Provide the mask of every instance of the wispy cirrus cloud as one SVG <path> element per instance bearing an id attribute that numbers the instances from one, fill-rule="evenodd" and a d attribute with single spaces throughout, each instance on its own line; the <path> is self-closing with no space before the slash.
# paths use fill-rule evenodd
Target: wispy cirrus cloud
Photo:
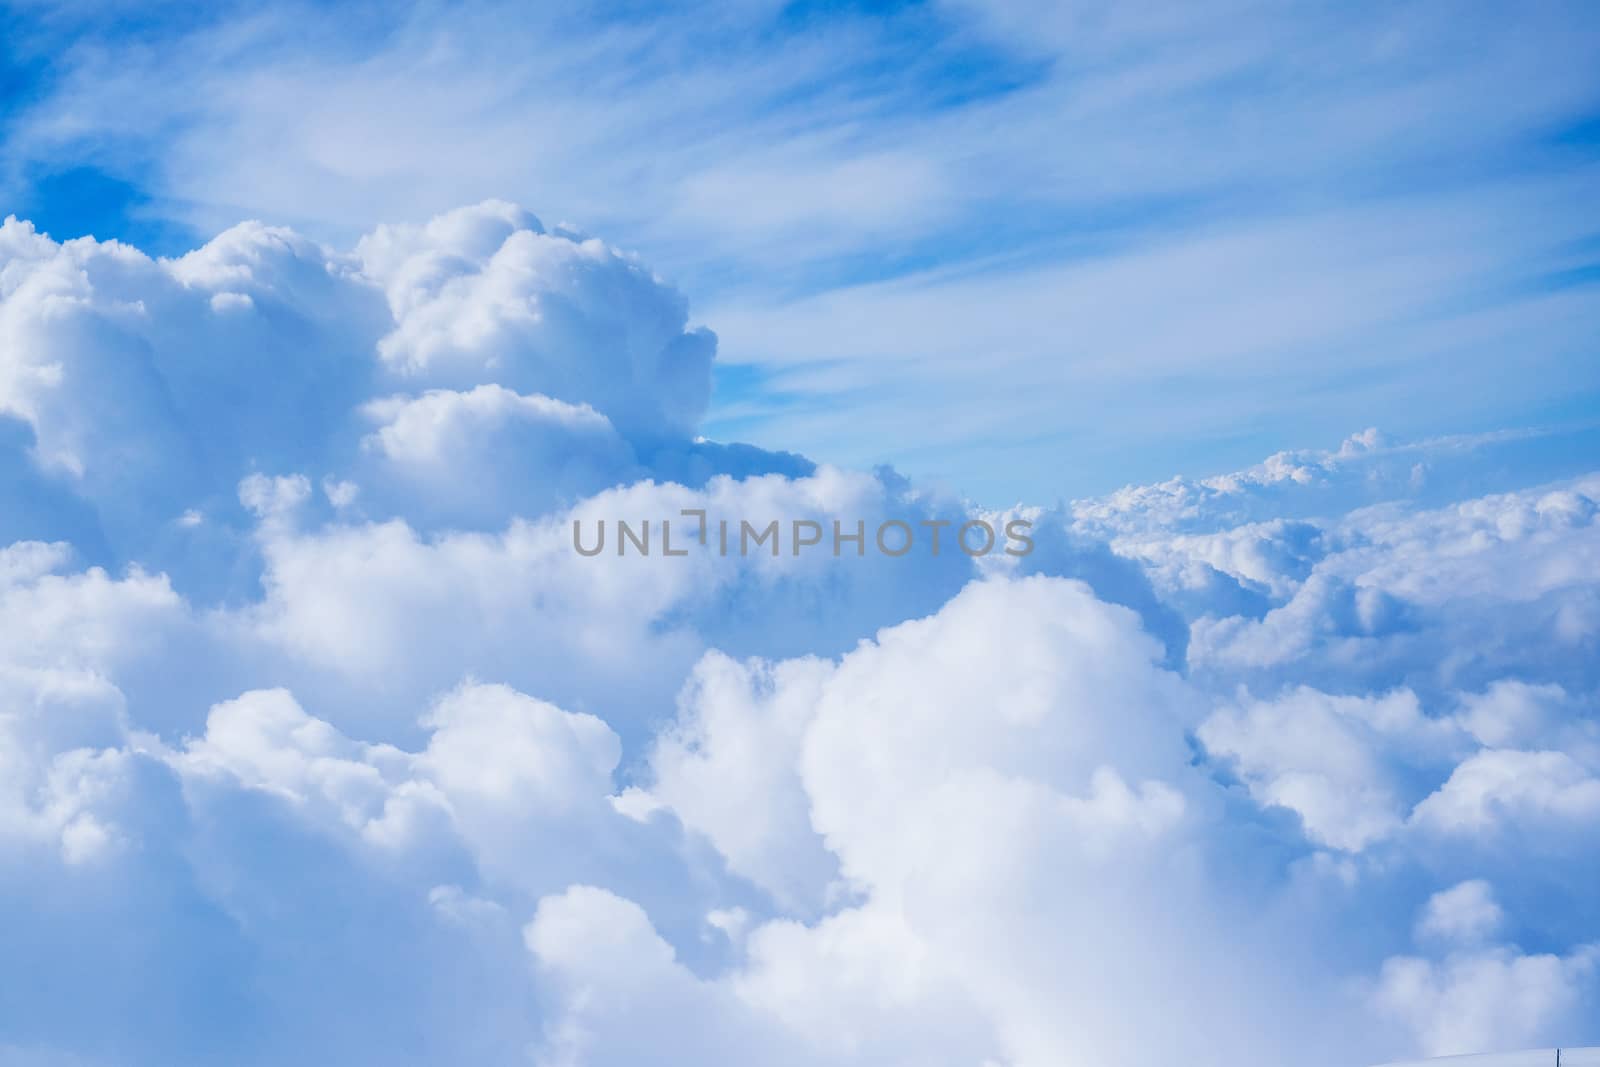
<path id="1" fill-rule="evenodd" d="M 39 175 L 76 161 L 132 183 L 133 210 L 210 231 L 252 214 L 346 240 L 380 218 L 419 217 L 483 196 L 516 196 L 639 250 L 687 289 L 725 335 L 724 358 L 755 370 L 721 376 L 713 427 L 847 463 L 886 458 L 992 498 L 1097 490 L 1166 473 L 1156 460 L 1180 441 L 1204 471 L 1297 442 L 1295 427 L 1330 436 L 1375 420 L 1412 435 L 1576 420 L 1594 412 L 1595 234 L 1585 209 L 1594 183 L 1597 22 L 1583 5 L 1549 5 L 1511 19 L 1493 5 L 1232 5 L 1226 9 L 955 3 L 868 11 L 801 6 L 678 7 L 650 14 L 532 12 L 493 5 L 344 12 L 310 5 L 203 15 L 159 8 L 126 32 L 103 8 L 13 9 L 19 53 L 45 72 L 4 121 L 11 187 L 22 198 Z M 1017 424 L 1049 420 L 1017 448 Z"/>

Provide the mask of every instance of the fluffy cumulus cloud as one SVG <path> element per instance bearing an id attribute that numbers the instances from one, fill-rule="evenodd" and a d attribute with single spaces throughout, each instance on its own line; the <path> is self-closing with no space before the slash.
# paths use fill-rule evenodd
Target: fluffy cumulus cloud
<path id="1" fill-rule="evenodd" d="M 1369 430 L 1331 451 L 1286 453 L 1244 472 L 995 515 L 885 469 L 862 473 L 698 435 L 711 395 L 715 336 L 690 322 L 685 298 L 628 253 L 492 201 L 329 249 L 285 229 L 245 222 L 176 260 L 89 238 L 59 244 L 14 218 L 0 228 L 0 786 L 0 1062 L 89 1064 L 346 1063 L 1061 1065 L 1348 1063 L 1518 1045 L 1600 1043 L 1600 714 L 1600 473 L 1540 487 L 1482 482 L 1502 438 L 1394 443 Z M 1031 522 L 1029 555 L 964 551 L 962 524 Z"/>
<path id="2" fill-rule="evenodd" d="M 1404 690 L 1375 697 L 1337 696 L 1302 687 L 1273 700 L 1250 702 L 1246 707 L 1220 709 L 1202 724 L 1197 734 L 1208 751 L 1236 769 L 1256 803 L 1295 812 L 1310 840 L 1333 849 L 1358 850 L 1400 828 L 1405 812 L 1400 775 L 1393 763 L 1403 761 L 1409 749 L 1427 750 L 1450 725 L 1425 718 L 1415 694 Z"/>
<path id="3" fill-rule="evenodd" d="M 1530 1044 L 1559 1023 L 1570 1029 L 1580 1027 L 1586 991 L 1590 996 L 1600 961 L 1600 945 L 1582 945 L 1564 957 L 1551 954 L 1524 954 L 1514 945 L 1481 945 L 1501 924 L 1503 917 L 1489 884 L 1476 879 L 1442 891 L 1430 898 L 1418 925 L 1418 937 L 1442 942 L 1448 949 L 1442 960 L 1398 956 L 1385 962 L 1373 996 L 1380 1010 L 1402 1019 L 1416 1031 L 1422 1048 L 1433 1055 L 1448 1055 L 1480 1050 L 1494 1043 Z"/>

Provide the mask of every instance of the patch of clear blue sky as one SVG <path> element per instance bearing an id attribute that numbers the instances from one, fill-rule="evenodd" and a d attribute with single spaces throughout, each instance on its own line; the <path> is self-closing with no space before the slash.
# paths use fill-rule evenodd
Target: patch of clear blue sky
<path id="1" fill-rule="evenodd" d="M 7 211 L 29 220 L 39 229 L 59 241 L 86 236 L 123 241 L 153 255 L 177 256 L 205 241 L 205 237 L 181 222 L 161 217 L 138 185 L 89 166 L 78 166 L 63 170 L 35 172 L 17 203 L 7 206 Z"/>

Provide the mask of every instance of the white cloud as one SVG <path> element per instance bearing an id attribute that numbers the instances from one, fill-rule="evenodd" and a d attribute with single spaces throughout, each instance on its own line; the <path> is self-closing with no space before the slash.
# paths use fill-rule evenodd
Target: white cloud
<path id="1" fill-rule="evenodd" d="M 1536 744 L 1559 730 L 1564 724 L 1567 696 L 1562 687 L 1553 684 L 1533 685 L 1514 680 L 1500 680 L 1481 693 L 1464 696 L 1457 718 L 1478 742 L 1489 748 Z"/>
<path id="2" fill-rule="evenodd" d="M 261 790 L 280 797 L 313 826 L 344 827 L 368 844 L 386 850 L 426 848 L 442 831 L 460 838 L 483 877 L 548 888 L 589 868 L 579 841 L 597 847 L 619 825 L 607 801 L 620 752 L 617 736 L 597 717 L 565 711 L 501 685 L 465 684 L 439 698 L 420 722 L 429 733 L 425 749 L 409 753 L 389 744 L 359 744 L 303 710 L 291 694 L 281 689 L 248 693 L 210 709 L 204 734 L 168 757 L 189 780 L 214 783 L 220 774 L 245 789 Z"/>
<path id="3" fill-rule="evenodd" d="M 119 580 L 99 569 L 63 574 L 71 554 L 65 545 L 22 542 L 0 552 L 0 683 L 0 861 L 18 861 L 13 847 L 47 841 L 67 864 L 88 863 L 120 842 L 116 811 L 124 801 L 126 752 L 119 750 L 130 724 L 126 698 L 109 676 L 127 671 L 142 658 L 157 656 L 185 622 L 182 606 L 166 580 L 134 570 Z"/>
<path id="4" fill-rule="evenodd" d="M 1450 725 L 1426 719 L 1413 693 L 1401 690 L 1373 698 L 1333 696 L 1303 687 L 1272 701 L 1251 701 L 1238 708 L 1223 708 L 1204 721 L 1196 732 L 1211 754 L 1232 762 L 1258 804 L 1286 808 L 1297 813 L 1310 840 L 1333 848 L 1356 851 L 1399 830 L 1406 814 L 1405 792 L 1396 762 L 1437 760 L 1451 751 L 1455 739 Z"/>
<path id="5" fill-rule="evenodd" d="M 1236 926 L 1228 949 L 1198 929 L 1223 906 L 1185 855 L 1203 846 L 1207 804 L 1181 740 L 1198 709 L 1182 682 L 1154 665 L 1162 653 L 1128 611 L 1098 602 L 1078 583 L 1042 578 L 974 582 L 935 615 L 883 631 L 832 667 L 809 660 L 770 666 L 707 660 L 656 760 L 654 795 L 712 838 L 734 867 L 771 886 L 773 862 L 787 855 L 789 871 L 811 872 L 811 829 L 796 825 L 803 805 L 859 901 L 809 927 L 778 919 L 746 934 L 750 957 L 737 987 L 809 1033 L 852 1013 L 829 994 L 841 979 L 869 976 L 872 987 L 891 994 L 908 979 L 925 992 L 945 986 L 934 1032 L 975 1011 L 993 1029 L 990 1044 L 953 1060 L 1033 1064 L 1091 1062 L 1155 1063 L 1177 1053 L 1179 1034 L 1190 1058 L 1220 1063 L 1275 1047 L 1275 1026 L 1217 1029 L 1209 1010 L 1191 999 L 1180 1010 L 1159 991 L 1196 988 L 1194 967 L 1223 967 L 1270 998 L 1269 963 L 1244 947 L 1261 934 Z M 903 1062 L 906 1044 L 883 1048 L 870 1062 Z M 1155 1025 L 1145 1009 L 1154 1002 L 1180 1014 Z M 953 1046 L 912 1057 L 916 1062 L 946 1062 Z M 764 746 L 757 762 L 735 760 L 759 740 Z M 771 850 L 753 847 L 758 829 L 774 834 Z M 827 1060 L 850 1062 L 855 1043 Z M 781 762 L 797 759 L 798 786 Z M 1189 947 L 1181 958 L 1169 951 L 1176 939 Z"/>
<path id="6" fill-rule="evenodd" d="M 344 484 L 378 481 L 374 509 L 427 522 L 496 526 L 644 475 L 633 449 L 672 460 L 671 477 L 704 479 L 736 462 L 740 471 L 785 465 L 752 449 L 738 455 L 691 442 L 710 393 L 714 336 L 688 326 L 684 298 L 632 259 L 594 239 L 545 230 L 530 214 L 496 201 L 448 213 L 423 226 L 382 226 L 348 254 L 335 253 L 285 228 L 243 223 L 177 260 L 151 259 L 130 246 L 87 239 L 59 244 L 10 219 L 0 233 L 5 275 L 0 338 L 17 356 L 0 369 L 0 413 L 23 420 L 31 430 L 33 456 L 47 481 L 88 503 L 115 550 L 134 558 L 164 547 L 170 516 L 225 507 L 241 477 L 327 477 Z M 361 455 L 358 410 L 376 420 Z"/>
<path id="7" fill-rule="evenodd" d="M 687 302 L 634 260 L 596 240 L 564 232 L 548 233 L 533 216 L 498 201 L 445 214 L 424 227 L 382 226 L 359 243 L 356 253 L 364 271 L 385 287 L 396 326 L 378 342 L 378 355 L 404 382 L 463 389 L 489 382 L 599 410 L 629 439 L 649 441 L 688 435 L 699 422 L 709 397 L 715 338 L 706 330 L 686 330 Z"/>
<path id="8" fill-rule="evenodd" d="M 0 368 L 0 402 L 13 417 L 2 474 L 27 471 L 26 521 L 62 525 L 0 550 L 0 909 L 41 923 L 0 976 L 26 1054 L 99 1056 L 114 1037 L 125 1062 L 215 1062 L 309 1054 L 390 1062 L 705 1063 L 1048 1065 L 1380 1060 L 1407 1047 L 1546 1038 L 1589 1006 L 1590 954 L 1586 944 L 1597 790 L 1595 476 L 1490 497 L 1453 488 L 1484 442 L 1393 444 L 1372 433 L 1205 482 L 1173 481 L 1059 509 L 1017 508 L 1037 523 L 1034 555 L 976 564 L 964 554 L 578 556 L 573 520 L 752 519 L 960 519 L 970 506 L 915 483 L 697 439 L 711 351 L 676 294 L 630 257 L 495 201 L 373 234 L 346 255 L 277 228 L 245 223 L 182 260 L 154 260 L 118 244 L 48 242 L 13 222 L 2 233 L 0 329 L 17 354 Z M 1440 959 L 1407 955 L 1405 930 Z"/>
<path id="9" fill-rule="evenodd" d="M 156 526 L 219 493 L 228 494 L 251 460 L 290 468 L 319 459 L 369 376 L 370 361 L 361 355 L 375 341 L 383 308 L 377 294 L 307 240 L 286 230 L 243 223 L 179 260 L 155 260 L 126 245 L 80 240 L 57 245 L 11 219 L 0 238 L 7 254 L 5 298 L 0 304 L 0 336 L 15 357 L 0 372 L 0 411 L 25 420 L 33 430 L 33 450 L 45 472 L 91 505 L 114 544 L 131 553 L 148 550 Z M 258 313 L 213 310 L 210 297 L 222 290 L 250 290 Z"/>
<path id="10" fill-rule="evenodd" d="M 1451 956 L 1438 962 L 1412 957 L 1396 957 L 1385 961 L 1374 998 L 1380 1010 L 1405 1022 L 1415 1032 L 1421 1052 L 1437 1056 L 1528 1047 L 1537 1044 L 1541 1035 L 1558 1031 L 1552 1024 L 1576 1024 L 1586 991 L 1591 987 L 1600 952 L 1591 945 L 1566 956 L 1521 954 L 1512 948 L 1497 948 Z"/>
<path id="11" fill-rule="evenodd" d="M 543 974 L 556 985 L 559 1022 L 550 1027 L 536 1062 L 546 1065 L 581 1063 L 602 1067 L 642 1062 L 681 1064 L 757 1061 L 774 1064 L 982 1063 L 990 1033 L 973 1006 L 958 995 L 952 976 L 942 974 L 893 916 L 852 912 L 831 918 L 813 931 L 791 924 L 771 924 L 754 933 L 747 970 L 728 978 L 702 981 L 683 967 L 637 904 L 595 887 L 579 886 L 541 901 L 524 937 Z"/>
<path id="12" fill-rule="evenodd" d="M 1441 694 L 1450 689 L 1482 689 L 1504 678 L 1531 675 L 1538 681 L 1581 691 L 1600 682 L 1576 650 L 1590 646 L 1600 631 L 1593 607 L 1600 564 L 1592 506 L 1600 487 L 1589 475 L 1563 485 L 1490 496 L 1432 509 L 1399 502 L 1358 510 L 1335 522 L 1321 524 L 1325 551 L 1289 597 L 1260 616 L 1200 617 L 1193 622 L 1190 662 L 1197 669 L 1258 682 L 1325 677 L 1374 688 L 1401 681 Z"/>
<path id="13" fill-rule="evenodd" d="M 689 668 L 709 646 L 735 654 L 776 656 L 842 651 L 880 626 L 935 609 L 974 573 L 972 560 L 958 552 L 833 557 L 826 546 L 816 552 L 719 556 L 714 548 L 667 560 L 660 555 L 660 522 L 670 519 L 678 546 L 692 542 L 698 520 L 681 516 L 683 509 L 703 509 L 712 523 L 802 519 L 875 529 L 886 516 L 960 515 L 946 505 L 921 500 L 893 479 L 823 468 L 807 478 L 714 476 L 702 489 L 643 482 L 599 493 L 537 520 L 516 518 L 492 533 L 450 531 L 431 534 L 406 522 L 263 523 L 256 533 L 263 558 L 263 599 L 225 621 L 236 642 L 265 644 L 328 679 L 389 692 L 433 693 L 468 675 L 505 680 L 564 704 L 633 724 L 667 711 Z M 657 543 L 653 556 L 614 555 L 616 521 L 651 521 Z M 586 560 L 573 549 L 574 521 L 592 538 L 602 520 L 613 528 L 606 555 Z"/>
<path id="14" fill-rule="evenodd" d="M 1504 920 L 1504 914 L 1494 897 L 1492 887 L 1480 878 L 1464 882 L 1435 894 L 1429 900 L 1417 926 L 1418 938 L 1436 938 L 1450 942 L 1475 943 L 1496 932 Z"/>
<path id="15" fill-rule="evenodd" d="M 253 691 L 211 708 L 204 735 L 187 745 L 176 758 L 183 773 L 203 777 L 226 774 L 244 788 L 264 790 L 283 798 L 298 808 L 316 806 L 305 814 L 314 821 L 341 824 L 378 840 L 390 834 L 381 824 L 404 778 L 408 757 L 390 746 L 358 746 L 326 723 L 307 714 L 287 690 Z"/>
<path id="16" fill-rule="evenodd" d="M 740 663 L 713 651 L 698 663 L 679 702 L 679 716 L 673 727 L 658 737 L 650 757 L 651 786 L 640 799 L 669 810 L 689 828 L 707 835 L 734 871 L 768 890 L 787 911 L 813 912 L 822 906 L 837 866 L 811 825 L 809 800 L 800 777 L 799 750 L 815 713 L 820 686 L 832 671 L 832 663 L 815 660 Z"/>
<path id="17" fill-rule="evenodd" d="M 1548 822 L 1574 827 L 1600 825 L 1600 776 L 1566 753 L 1557 751 L 1515 751 L 1486 749 L 1463 762 L 1437 791 L 1418 804 L 1413 817 L 1420 826 L 1447 834 L 1475 834 L 1521 826 L 1535 826 Z"/>
<path id="18" fill-rule="evenodd" d="M 418 396 L 397 395 L 370 402 L 362 410 L 377 426 L 361 443 L 377 467 L 363 480 L 393 495 L 395 510 L 415 511 L 419 505 L 428 518 L 466 526 L 493 525 L 503 517 L 509 504 L 526 514 L 540 514 L 643 474 L 631 448 L 618 436 L 608 420 L 586 405 L 576 406 L 540 395 L 523 396 L 492 383 L 463 392 L 431 390 Z"/>

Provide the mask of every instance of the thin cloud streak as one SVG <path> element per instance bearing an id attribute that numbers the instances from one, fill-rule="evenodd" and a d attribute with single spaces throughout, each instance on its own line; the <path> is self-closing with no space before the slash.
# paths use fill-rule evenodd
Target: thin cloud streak
<path id="1" fill-rule="evenodd" d="M 1600 106 L 1599 21 L 1582 5 L 1541 7 L 1509 20 L 1495 7 L 1421 3 L 1359 10 L 1306 3 L 1287 8 L 1240 4 L 1227 16 L 1166 4 L 1132 14 L 1114 5 L 944 4 L 881 15 L 684 6 L 642 20 L 513 11 L 495 4 L 342 17 L 314 5 L 149 29 L 137 42 L 109 47 L 92 34 L 59 57 L 43 98 L 8 115 L 4 135 L 15 189 L 43 162 L 75 159 L 135 181 L 151 200 L 141 208 L 207 233 L 249 214 L 342 242 L 379 220 L 422 217 L 461 202 L 506 195 L 637 251 L 690 295 L 698 318 L 723 336 L 722 359 L 769 372 L 720 394 L 711 425 L 841 462 L 917 458 L 912 473 L 974 477 L 973 492 L 998 491 L 1009 454 L 993 449 L 1021 421 L 1045 437 L 1071 429 L 1130 453 L 1132 428 L 1172 426 L 1212 436 L 1226 423 L 1268 448 L 1284 446 L 1306 407 L 1338 402 L 1313 433 L 1379 420 L 1418 434 L 1545 418 L 1596 387 L 1581 337 L 1598 333 L 1592 294 L 1594 145 L 1576 134 Z M 1519 376 L 1497 412 L 1472 409 L 1465 390 L 1429 391 L 1430 420 L 1362 409 L 1374 391 L 1420 388 L 1428 361 L 1445 359 L 1482 385 L 1506 357 L 1462 332 L 1485 318 L 1512 317 L 1520 358 L 1548 371 L 1543 389 Z M 1011 478 L 1035 494 L 1104 488 L 1044 482 L 1055 461 Z M 1121 480 L 1160 476 L 1166 464 L 1118 468 Z M 1134 379 L 1143 384 L 1137 412 L 1115 394 Z M 139 135 L 125 121 L 130 100 L 139 102 Z M 1227 461 L 1201 452 L 1196 470 Z"/>

